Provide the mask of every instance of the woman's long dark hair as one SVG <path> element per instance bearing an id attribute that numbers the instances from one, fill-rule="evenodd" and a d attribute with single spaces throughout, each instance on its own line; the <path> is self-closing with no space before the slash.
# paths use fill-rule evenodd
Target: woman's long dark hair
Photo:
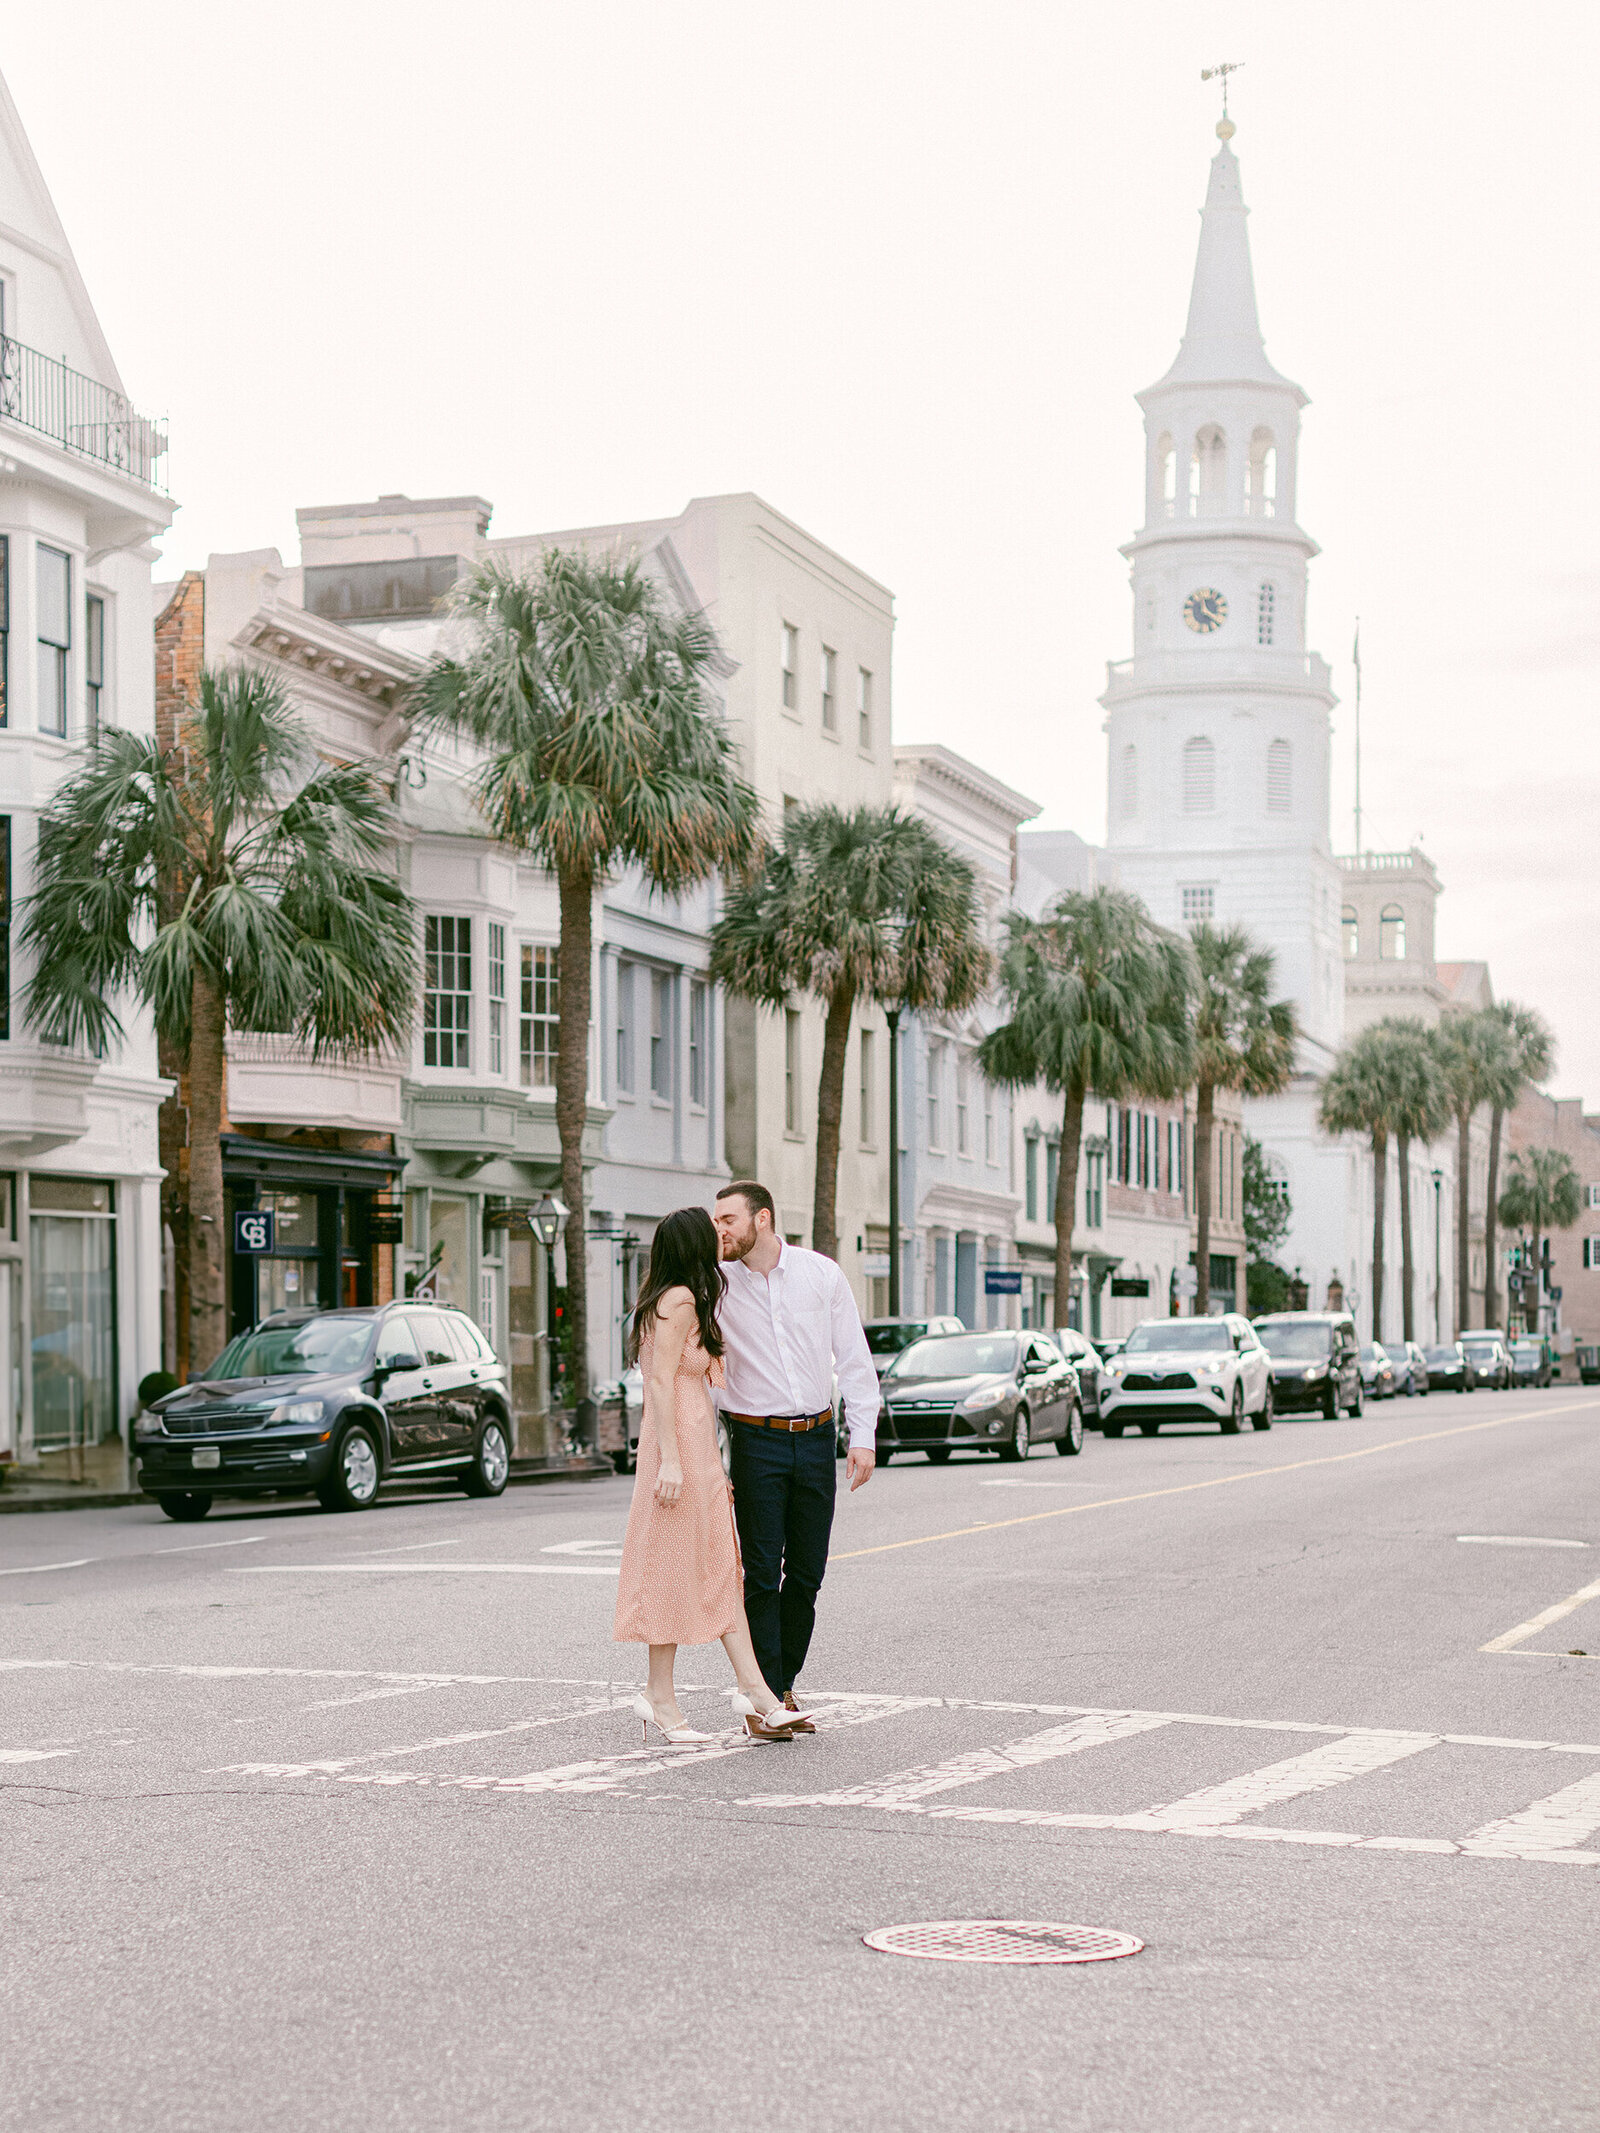
<path id="1" fill-rule="evenodd" d="M 720 1357 L 725 1350 L 716 1315 L 727 1282 L 719 1262 L 719 1240 L 709 1213 L 694 1205 L 670 1213 L 659 1224 L 654 1234 L 647 1276 L 632 1315 L 628 1345 L 629 1361 L 636 1360 L 645 1334 L 654 1323 L 661 1297 L 674 1287 L 687 1287 L 693 1297 L 701 1345 L 709 1356 Z"/>

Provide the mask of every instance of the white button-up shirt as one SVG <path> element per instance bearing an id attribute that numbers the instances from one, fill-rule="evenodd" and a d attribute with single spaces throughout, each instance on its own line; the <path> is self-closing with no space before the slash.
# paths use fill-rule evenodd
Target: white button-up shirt
<path id="1" fill-rule="evenodd" d="M 844 1403 L 851 1448 L 875 1449 L 880 1385 L 856 1306 L 843 1272 L 831 1258 L 784 1242 L 775 1268 L 763 1277 L 742 1261 L 723 1262 L 727 1285 L 718 1320 L 725 1340 L 725 1385 L 717 1396 L 721 1409 L 735 1414 L 798 1417 L 831 1409 L 835 1372 Z"/>

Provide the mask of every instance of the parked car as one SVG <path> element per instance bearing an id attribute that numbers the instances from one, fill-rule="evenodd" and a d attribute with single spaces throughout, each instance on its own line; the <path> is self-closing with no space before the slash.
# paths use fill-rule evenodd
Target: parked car
<path id="1" fill-rule="evenodd" d="M 1600 1384 L 1600 1346 L 1584 1344 L 1575 1347 L 1575 1361 L 1581 1384 Z"/>
<path id="2" fill-rule="evenodd" d="M 1472 1372 L 1461 1345 L 1455 1342 L 1427 1347 L 1424 1352 L 1430 1388 L 1461 1393 L 1474 1389 Z"/>
<path id="3" fill-rule="evenodd" d="M 136 1436 L 143 1485 L 170 1518 L 186 1521 L 205 1517 L 216 1494 L 315 1493 L 329 1511 L 369 1508 L 384 1480 L 432 1474 L 457 1480 L 470 1496 L 498 1496 L 508 1484 L 512 1430 L 506 1371 L 488 1342 L 467 1314 L 446 1305 L 397 1303 L 381 1307 L 275 1314 L 229 1343 L 203 1380 L 161 1397 L 139 1419 Z"/>
<path id="4" fill-rule="evenodd" d="M 1380 1343 L 1367 1343 L 1360 1348 L 1360 1365 L 1365 1396 L 1375 1402 L 1395 1395 L 1395 1373 L 1386 1351 Z"/>
<path id="5" fill-rule="evenodd" d="M 1394 1371 L 1396 1396 L 1403 1393 L 1407 1397 L 1428 1392 L 1427 1364 L 1422 1348 L 1414 1342 L 1390 1340 L 1383 1344 Z"/>
<path id="6" fill-rule="evenodd" d="M 864 1327 L 868 1348 L 881 1379 L 890 1362 L 915 1340 L 932 1335 L 959 1334 L 967 1330 L 960 1317 L 946 1315 L 923 1318 L 878 1319 L 866 1321 Z"/>
<path id="7" fill-rule="evenodd" d="M 1545 1342 L 1535 1338 L 1520 1338 L 1511 1343 L 1512 1385 L 1543 1388 L 1551 1385 L 1553 1374 L 1551 1360 Z"/>
<path id="8" fill-rule="evenodd" d="M 1510 1353 L 1500 1332 L 1490 1329 L 1467 1329 L 1460 1336 L 1460 1342 L 1477 1385 L 1503 1390 L 1510 1387 L 1512 1380 L 1512 1367 Z"/>
<path id="9" fill-rule="evenodd" d="M 1083 1445 L 1083 1424 L 1077 1372 L 1047 1335 L 1039 1332 L 990 1331 L 934 1335 L 915 1341 L 892 1360 L 881 1381 L 883 1400 L 878 1419 L 877 1456 L 885 1465 L 898 1450 L 923 1450 L 931 1463 L 945 1464 L 955 1448 L 994 1452 L 1007 1461 L 1026 1458 L 1033 1442 L 1048 1438 L 1064 1456 L 1076 1455 Z"/>
<path id="10" fill-rule="evenodd" d="M 1204 1319 L 1151 1319 L 1136 1325 L 1102 1377 L 1100 1392 L 1102 1434 L 1119 1439 L 1129 1423 L 1136 1423 L 1143 1435 L 1156 1436 L 1164 1422 L 1216 1422 L 1224 1434 L 1237 1434 L 1247 1416 L 1257 1430 L 1270 1429 L 1275 1411 L 1271 1362 L 1249 1321 L 1232 1313 Z"/>
<path id="11" fill-rule="evenodd" d="M 1073 1366 L 1078 1376 L 1080 1401 L 1085 1426 L 1091 1428 L 1099 1427 L 1099 1384 L 1102 1365 L 1100 1356 L 1095 1347 L 1085 1335 L 1069 1326 L 1052 1329 L 1050 1337 Z"/>
<path id="12" fill-rule="evenodd" d="M 1354 1419 L 1364 1411 L 1364 1388 L 1359 1362 L 1359 1343 L 1353 1319 L 1345 1313 L 1286 1312 L 1267 1314 L 1255 1321 L 1255 1330 L 1271 1361 L 1276 1411 L 1281 1414 L 1299 1411 L 1320 1411 L 1327 1420 L 1334 1420 L 1343 1406 Z"/>

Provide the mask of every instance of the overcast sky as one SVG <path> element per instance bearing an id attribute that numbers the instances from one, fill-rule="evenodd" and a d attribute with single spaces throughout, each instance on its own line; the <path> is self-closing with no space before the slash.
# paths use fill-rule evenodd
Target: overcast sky
<path id="1" fill-rule="evenodd" d="M 265 12 L 190 0 L 79 0 L 68 39 L 48 9 L 11 14 L 0 60 L 134 399 L 171 420 L 170 483 L 181 504 L 160 576 L 224 550 L 274 545 L 294 556 L 294 507 L 398 492 L 487 496 L 499 534 L 674 512 L 693 495 L 753 488 L 895 591 L 895 737 L 946 741 L 1039 800 L 1042 824 L 1104 835 L 1103 664 L 1129 648 L 1124 541 L 1141 513 L 1141 432 L 1132 394 L 1166 369 L 1180 337 L 1218 102 L 1200 67 L 1243 59 L 1233 101 L 1268 353 L 1309 392 L 1300 463 L 1300 520 L 1324 551 L 1313 567 L 1309 637 L 1336 672 L 1335 847 L 1352 846 L 1351 635 L 1361 615 L 1366 844 L 1426 846 L 1443 874 L 1439 956 L 1487 958 L 1497 993 L 1540 1006 L 1559 1031 L 1556 1092 L 1600 1101 L 1596 470 L 1595 141 L 1600 10 L 1565 0 L 1234 4 L 897 0 L 777 7 L 690 0 L 280 2 Z"/>

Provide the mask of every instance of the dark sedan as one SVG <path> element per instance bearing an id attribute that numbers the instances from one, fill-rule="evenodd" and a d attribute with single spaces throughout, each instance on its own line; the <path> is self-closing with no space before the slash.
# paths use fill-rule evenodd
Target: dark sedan
<path id="1" fill-rule="evenodd" d="M 1512 1366 L 1510 1354 L 1499 1332 L 1467 1331 L 1462 1334 L 1460 1342 L 1476 1385 L 1499 1390 L 1509 1389 L 1512 1382 Z"/>
<path id="2" fill-rule="evenodd" d="M 215 1495 L 314 1492 L 329 1511 L 370 1507 L 384 1479 L 409 1475 L 452 1477 L 472 1496 L 498 1496 L 509 1480 L 511 1421 L 505 1369 L 479 1330 L 465 1314 L 445 1306 L 400 1305 L 275 1316 L 229 1343 L 204 1380 L 166 1395 L 140 1416 L 135 1433 L 143 1487 L 172 1519 L 191 1520 L 206 1516 Z"/>
<path id="3" fill-rule="evenodd" d="M 915 1342 L 894 1359 L 881 1380 L 883 1400 L 878 1420 L 877 1457 L 885 1465 L 896 1451 L 922 1450 L 935 1465 L 947 1462 L 954 1448 L 993 1452 L 1006 1461 L 1026 1458 L 1035 1440 L 1051 1439 L 1061 1455 L 1075 1455 L 1083 1445 L 1083 1423 L 1076 1371 L 1053 1342 L 1043 1334 L 993 1331 L 932 1336 Z"/>
<path id="4" fill-rule="evenodd" d="M 1474 1389 L 1473 1374 L 1459 1342 L 1428 1347 L 1424 1350 L 1429 1388 L 1460 1393 Z"/>
<path id="5" fill-rule="evenodd" d="M 1268 1313 L 1256 1321 L 1256 1331 L 1271 1360 L 1275 1409 L 1279 1414 L 1319 1410 L 1329 1421 L 1336 1418 L 1342 1405 L 1354 1419 L 1363 1413 L 1364 1394 L 1354 1322 L 1345 1313 Z"/>
<path id="6" fill-rule="evenodd" d="M 1545 1342 L 1535 1339 L 1518 1339 L 1513 1342 L 1510 1349 L 1513 1386 L 1546 1387 L 1551 1384 L 1553 1375 L 1550 1357 Z"/>

